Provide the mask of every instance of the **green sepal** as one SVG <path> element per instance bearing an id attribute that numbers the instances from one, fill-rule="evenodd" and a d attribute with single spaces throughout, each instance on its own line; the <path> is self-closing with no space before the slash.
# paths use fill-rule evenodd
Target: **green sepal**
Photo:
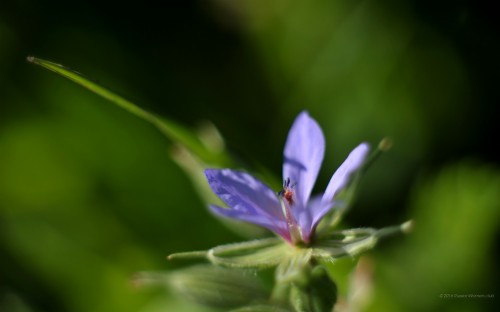
<path id="1" fill-rule="evenodd" d="M 313 256 L 322 260 L 329 260 L 333 261 L 338 258 L 349 256 L 354 256 L 366 250 L 368 250 L 374 247 L 377 241 L 375 234 L 377 230 L 370 228 L 359 228 L 333 232 L 331 234 L 316 241 L 313 246 Z"/>
<path id="2" fill-rule="evenodd" d="M 344 257 L 353 257 L 367 250 L 372 249 L 381 238 L 410 231 L 412 226 L 412 220 L 399 225 L 383 228 L 378 230 L 371 228 L 361 228 L 338 231 L 332 233 L 315 241 L 309 248 L 293 247 L 276 237 L 218 246 L 206 251 L 198 251 L 175 253 L 168 256 L 168 260 L 204 258 L 216 265 L 234 268 L 250 268 L 263 269 L 278 266 L 276 273 L 277 282 L 283 283 L 299 279 L 311 259 L 332 261 Z"/>
<path id="3" fill-rule="evenodd" d="M 275 275 L 276 277 L 276 283 L 281 284 L 293 283 L 303 285 L 308 283 L 311 268 L 310 263 L 312 255 L 312 249 L 308 248 L 297 248 L 290 253 L 285 257 L 281 261 L 276 269 Z"/>
<path id="4" fill-rule="evenodd" d="M 262 269 L 277 266 L 282 260 L 286 256 L 290 253 L 291 247 L 278 237 L 269 238 L 238 243 L 218 246 L 206 251 L 200 251 L 176 253 L 168 256 L 168 260 L 182 259 L 205 258 L 212 263 L 216 265 L 233 268 L 249 268 Z"/>
<path id="5" fill-rule="evenodd" d="M 208 253 L 207 251 L 192 251 L 188 252 L 181 252 L 168 255 L 167 258 L 169 260 L 190 259 L 193 259 L 206 258 Z"/>
<path id="6" fill-rule="evenodd" d="M 334 261 L 339 258 L 346 257 L 353 257 L 358 255 L 365 251 L 372 249 L 376 245 L 380 239 L 393 235 L 410 233 L 412 226 L 412 221 L 408 221 L 400 225 L 387 227 L 382 229 L 364 228 L 351 229 L 333 232 L 327 236 L 318 239 L 313 245 L 313 258 L 320 260 Z"/>
<path id="7" fill-rule="evenodd" d="M 227 267 L 240 268 L 252 268 L 261 269 L 273 267 L 277 265 L 282 261 L 283 257 L 289 253 L 290 247 L 282 240 L 278 238 L 269 238 L 264 239 L 232 244 L 219 246 L 208 250 L 207 259 L 214 264 Z"/>

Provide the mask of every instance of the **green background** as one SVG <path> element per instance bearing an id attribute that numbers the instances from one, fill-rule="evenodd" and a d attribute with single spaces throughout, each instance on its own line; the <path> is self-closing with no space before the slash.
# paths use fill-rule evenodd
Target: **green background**
<path id="1" fill-rule="evenodd" d="M 390 239 L 365 256 L 367 278 L 362 299 L 349 303 L 367 311 L 480 311 L 494 306 L 495 298 L 440 298 L 441 294 L 497 295 L 500 205 L 500 172 L 498 166 L 498 100 L 500 43 L 493 8 L 470 1 L 315 1 L 257 0 L 168 1 L 163 4 L 85 1 L 8 0 L 0 2 L 0 311 L 206 311 L 165 290 L 136 288 L 130 280 L 136 271 L 169 271 L 181 265 L 164 259 L 171 252 L 203 249 L 243 239 L 210 215 L 187 175 L 171 158 L 173 145 L 152 126 L 65 79 L 27 63 L 26 56 L 33 55 L 71 67 L 147 109 L 177 121 L 195 130 L 210 120 L 223 135 L 228 150 L 244 168 L 252 169 L 259 163 L 279 178 L 285 137 L 294 117 L 306 109 L 322 127 L 328 144 L 317 187 L 322 192 L 335 169 L 358 143 L 365 140 L 374 145 L 386 135 L 392 138 L 395 146 L 369 170 L 362 182 L 356 203 L 347 216 L 344 225 L 381 227 L 415 219 L 415 232 L 409 237 Z M 341 272 L 353 262 L 332 267 L 343 296 L 349 294 L 349 278 Z"/>

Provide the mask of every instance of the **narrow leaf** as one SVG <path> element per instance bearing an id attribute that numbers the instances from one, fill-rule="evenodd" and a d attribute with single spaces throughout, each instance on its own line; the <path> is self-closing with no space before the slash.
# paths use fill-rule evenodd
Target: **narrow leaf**
<path id="1" fill-rule="evenodd" d="M 83 76 L 82 74 L 65 67 L 62 65 L 30 56 L 27 59 L 29 62 L 42 67 L 66 78 L 87 89 L 120 107 L 132 114 L 149 122 L 157 128 L 168 138 L 172 141 L 181 144 L 205 161 L 214 164 L 224 165 L 230 161 L 223 152 L 207 148 L 196 135 L 189 130 L 177 123 L 167 118 L 157 116 L 141 108 L 133 103 L 103 87 L 97 83 Z"/>

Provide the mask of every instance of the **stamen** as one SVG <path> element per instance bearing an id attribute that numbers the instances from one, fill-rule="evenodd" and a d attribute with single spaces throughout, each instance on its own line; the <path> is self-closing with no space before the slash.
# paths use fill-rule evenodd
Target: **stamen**
<path id="1" fill-rule="evenodd" d="M 303 242 L 303 238 L 301 230 L 296 221 L 291 211 L 291 207 L 294 203 L 294 192 L 292 189 L 295 185 L 294 183 L 292 187 L 290 187 L 290 180 L 288 177 L 284 182 L 284 189 L 279 192 L 278 193 L 279 198 L 283 214 L 287 223 L 288 228 L 293 245 Z"/>
<path id="2" fill-rule="evenodd" d="M 284 190 L 288 188 L 289 188 L 290 184 L 291 181 L 289 177 L 287 177 L 287 178 L 283 180 L 283 188 Z"/>
<path id="3" fill-rule="evenodd" d="M 284 215 L 286 220 L 291 239 L 293 244 L 295 245 L 304 241 L 303 238 L 302 233 L 300 228 L 296 222 L 292 214 L 289 206 L 285 202 L 282 198 L 280 198 L 280 202 L 282 209 Z"/>
<path id="4" fill-rule="evenodd" d="M 291 186 L 291 181 L 289 177 L 288 177 L 284 180 L 283 185 L 283 190 L 282 190 L 278 192 L 278 196 L 285 199 L 288 203 L 289 205 L 293 205 L 295 202 L 294 197 L 295 197 L 293 188 L 297 185 L 295 181 Z"/>

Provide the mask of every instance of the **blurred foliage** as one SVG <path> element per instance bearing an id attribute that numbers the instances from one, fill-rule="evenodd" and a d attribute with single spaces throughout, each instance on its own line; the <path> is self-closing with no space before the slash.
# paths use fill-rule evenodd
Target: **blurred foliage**
<path id="1" fill-rule="evenodd" d="M 292 119 L 304 108 L 322 125 L 327 141 L 327 156 L 318 184 L 320 190 L 351 148 L 365 140 L 376 144 L 384 135 L 394 138 L 394 148 L 375 163 L 361 182 L 357 202 L 346 217 L 351 226 L 379 226 L 415 219 L 415 235 L 388 241 L 358 264 L 350 258 L 329 266 L 329 272 L 337 281 L 340 309 L 376 311 L 475 311 L 488 309 L 495 299 L 440 299 L 439 294 L 497 294 L 499 215 L 499 156 L 494 143 L 498 138 L 498 87 L 500 67 L 496 11 L 484 3 L 441 1 L 305 1 L 171 1 L 160 10 L 145 3 L 104 4 L 96 1 L 73 1 L 70 7 L 63 1 L 12 0 L 0 2 L 0 311 L 209 311 L 176 298 L 167 291 L 136 289 L 131 282 L 134 272 L 142 270 L 168 270 L 178 265 L 165 261 L 165 255 L 180 250 L 202 250 L 241 239 L 209 215 L 182 167 L 188 168 L 191 161 L 151 126 L 80 87 L 26 63 L 27 55 L 36 55 L 73 67 L 146 109 L 193 129 L 207 119 L 215 124 L 226 140 L 225 145 L 245 169 L 267 168 L 275 177 L 280 175 L 282 147 Z"/>
<path id="2" fill-rule="evenodd" d="M 417 188 L 413 197 L 410 212 L 415 218 L 416 225 L 414 235 L 410 236 L 405 244 L 391 249 L 385 254 L 378 255 L 376 263 L 379 267 L 374 277 L 375 302 L 370 310 L 377 311 L 399 310 L 412 311 L 434 310 L 463 311 L 485 310 L 488 306 L 493 304 L 494 299 L 461 299 L 441 298 L 440 295 L 467 294 L 495 294 L 495 281 L 494 276 L 498 276 L 498 270 L 495 266 L 497 261 L 491 256 L 495 251 L 495 236 L 500 225 L 500 173 L 497 169 L 466 162 L 448 166 Z"/>

